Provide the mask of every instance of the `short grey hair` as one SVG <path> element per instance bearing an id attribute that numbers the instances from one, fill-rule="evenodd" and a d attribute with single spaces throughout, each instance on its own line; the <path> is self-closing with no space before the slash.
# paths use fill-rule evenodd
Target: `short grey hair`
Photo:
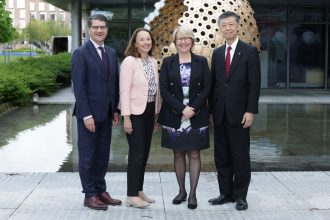
<path id="1" fill-rule="evenodd" d="M 220 21 L 226 18 L 230 17 L 234 17 L 237 23 L 238 24 L 239 24 L 240 16 L 235 13 L 231 11 L 226 11 L 224 12 L 219 16 L 218 20 L 218 24 L 220 24 Z"/>

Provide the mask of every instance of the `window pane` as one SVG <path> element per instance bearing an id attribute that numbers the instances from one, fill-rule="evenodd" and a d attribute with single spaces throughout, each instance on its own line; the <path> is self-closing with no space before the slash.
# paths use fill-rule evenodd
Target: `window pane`
<path id="1" fill-rule="evenodd" d="M 45 13 L 40 13 L 40 20 L 46 20 L 46 18 Z"/>
<path id="2" fill-rule="evenodd" d="M 26 23 L 25 20 L 20 20 L 19 24 L 19 28 L 22 29 L 24 29 L 26 27 Z"/>
<path id="3" fill-rule="evenodd" d="M 135 22 L 137 23 L 132 23 L 131 35 L 132 35 L 134 31 L 138 28 L 144 27 L 145 23 L 143 22 L 137 22 L 139 23 Z"/>
<path id="4" fill-rule="evenodd" d="M 132 15 L 132 19 L 135 20 L 145 20 L 143 19 L 149 15 L 149 13 L 150 13 L 154 11 L 154 7 L 141 7 L 137 8 L 132 8 L 132 12 L 131 10 Z"/>
<path id="5" fill-rule="evenodd" d="M 45 3 L 39 2 L 39 10 L 41 11 L 45 11 Z"/>
<path id="6" fill-rule="evenodd" d="M 293 22 L 324 22 L 325 20 L 325 13 L 324 9 L 320 8 L 294 8 L 290 10 L 290 20 Z"/>
<path id="7" fill-rule="evenodd" d="M 21 1 L 23 0 L 15 2 L 17 3 L 17 8 L 24 9 L 25 7 L 25 1 Z"/>
<path id="8" fill-rule="evenodd" d="M 287 88 L 287 31 L 286 26 L 287 16 L 287 12 L 286 8 L 279 7 L 275 8 L 255 7 L 255 16 L 259 30 L 261 47 L 260 49 L 261 73 L 261 88 Z"/>
<path id="9" fill-rule="evenodd" d="M 290 43 L 290 88 L 324 88 L 324 72 L 325 50 L 325 25 L 306 25 L 292 25 L 289 29 L 291 42 Z"/>
<path id="10" fill-rule="evenodd" d="M 9 0 L 8 5 L 9 8 L 14 8 L 14 0 Z"/>
<path id="11" fill-rule="evenodd" d="M 25 13 L 26 15 L 25 9 L 21 9 L 20 12 L 20 18 L 23 19 L 25 18 Z"/>
<path id="12" fill-rule="evenodd" d="M 30 2 L 30 10 L 33 11 L 35 10 L 35 6 L 34 2 Z"/>
<path id="13" fill-rule="evenodd" d="M 116 50 L 118 57 L 121 60 L 123 60 L 125 56 L 124 57 L 124 52 L 127 46 L 128 42 L 128 24 L 126 23 L 116 23 L 110 22 L 109 25 L 109 29 L 106 41 L 106 44 L 110 46 Z"/>
<path id="14" fill-rule="evenodd" d="M 104 7 L 101 6 L 97 7 L 92 7 L 92 12 L 95 13 L 99 12 L 106 15 L 108 17 L 110 14 L 110 18 L 107 19 L 112 20 L 127 20 L 128 18 L 128 8 L 126 7 Z"/>

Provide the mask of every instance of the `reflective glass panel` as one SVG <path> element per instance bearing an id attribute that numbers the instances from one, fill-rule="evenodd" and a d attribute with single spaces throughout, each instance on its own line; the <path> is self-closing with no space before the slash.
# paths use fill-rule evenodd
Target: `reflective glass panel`
<path id="1" fill-rule="evenodd" d="M 261 88 L 287 88 L 287 34 L 286 28 L 287 16 L 287 9 L 282 7 L 273 8 L 265 7 L 255 7 L 255 16 L 259 30 L 261 47 L 260 49 L 261 73 Z"/>
<path id="2" fill-rule="evenodd" d="M 135 20 L 144 20 L 144 18 L 146 18 L 149 14 L 150 13 L 154 11 L 154 7 L 150 7 L 144 6 L 142 7 L 136 7 L 132 8 L 131 12 L 132 16 L 132 19 Z"/>
<path id="3" fill-rule="evenodd" d="M 295 23 L 300 22 L 324 22 L 325 20 L 325 10 L 321 8 L 294 8 L 290 10 L 290 20 Z"/>
<path id="4" fill-rule="evenodd" d="M 110 22 L 109 24 L 109 28 L 108 35 L 106 40 L 106 44 L 110 46 L 116 50 L 118 57 L 121 61 L 124 57 L 124 52 L 128 43 L 128 24 L 126 23 L 118 23 Z"/>
<path id="5" fill-rule="evenodd" d="M 324 72 L 325 50 L 325 25 L 307 24 L 300 24 L 298 25 L 291 25 L 289 29 L 290 41 L 290 74 L 289 78 L 290 82 L 290 88 L 324 88 Z"/>

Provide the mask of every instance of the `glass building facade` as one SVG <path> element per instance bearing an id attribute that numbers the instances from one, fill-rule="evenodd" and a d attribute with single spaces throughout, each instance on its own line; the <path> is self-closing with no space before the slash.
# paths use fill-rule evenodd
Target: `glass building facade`
<path id="1" fill-rule="evenodd" d="M 260 54 L 262 73 L 261 85 L 263 89 L 303 89 L 326 90 L 330 89 L 330 60 L 329 56 L 330 46 L 330 1 L 318 0 L 249 0 L 253 9 L 259 31 L 261 47 Z M 109 33 L 106 43 L 116 49 L 120 59 L 124 59 L 124 52 L 132 33 L 136 28 L 144 26 L 144 18 L 154 11 L 154 4 L 159 0 L 89 0 L 88 3 L 83 0 L 86 7 L 83 11 L 88 15 L 90 11 L 105 11 L 112 14 L 112 18 L 109 22 Z M 59 3 L 64 5 L 63 1 L 51 0 Z"/>

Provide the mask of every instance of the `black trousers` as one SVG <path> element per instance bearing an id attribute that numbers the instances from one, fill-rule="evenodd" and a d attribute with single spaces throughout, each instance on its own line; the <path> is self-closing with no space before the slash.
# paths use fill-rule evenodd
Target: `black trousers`
<path id="1" fill-rule="evenodd" d="M 126 134 L 128 142 L 129 148 L 128 156 L 127 177 L 127 196 L 138 196 L 138 191 L 143 191 L 144 175 L 150 149 L 153 130 L 154 126 L 155 112 L 155 102 L 151 102 L 147 104 L 146 109 L 143 114 L 139 115 L 131 115 L 130 117 L 132 124 L 133 132 L 130 134 Z"/>
<path id="2" fill-rule="evenodd" d="M 250 153 L 250 128 L 245 129 L 241 126 L 236 126 L 229 124 L 227 120 L 223 120 L 222 124 L 214 126 L 214 153 L 216 169 L 217 169 L 219 187 L 220 193 L 228 196 L 232 196 L 235 198 L 239 198 L 246 199 L 247 194 L 251 176 Z"/>
<path id="3" fill-rule="evenodd" d="M 105 177 L 108 166 L 109 161 L 110 147 L 111 141 L 112 121 L 110 117 L 107 117 L 105 121 L 101 122 L 95 122 L 96 129 L 94 133 L 87 130 L 83 120 L 79 119 L 77 120 L 78 128 L 78 140 L 79 162 L 79 173 L 83 190 L 83 193 L 85 193 L 85 197 L 89 197 L 97 195 L 102 193 L 106 191 L 106 184 Z"/>

